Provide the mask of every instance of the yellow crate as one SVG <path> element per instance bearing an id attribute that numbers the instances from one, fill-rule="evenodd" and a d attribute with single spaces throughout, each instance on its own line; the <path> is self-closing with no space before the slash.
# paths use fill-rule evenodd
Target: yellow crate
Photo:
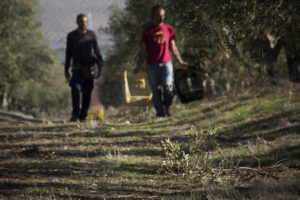
<path id="1" fill-rule="evenodd" d="M 152 98 L 152 92 L 148 81 L 148 77 L 146 72 L 141 72 L 138 74 L 134 74 L 133 72 L 125 70 L 124 72 L 123 83 L 123 94 L 125 102 L 126 105 L 131 106 L 145 106 L 149 104 Z"/>
<path id="2" fill-rule="evenodd" d="M 92 111 L 88 112 L 87 119 L 88 120 L 99 120 L 103 121 L 104 119 L 104 114 L 103 109 L 100 109 L 96 111 Z"/>

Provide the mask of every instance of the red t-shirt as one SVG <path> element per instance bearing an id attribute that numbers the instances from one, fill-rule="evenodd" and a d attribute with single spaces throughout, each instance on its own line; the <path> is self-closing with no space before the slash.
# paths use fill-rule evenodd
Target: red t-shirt
<path id="1" fill-rule="evenodd" d="M 172 62 L 171 61 L 170 49 L 171 41 L 176 38 L 175 32 L 171 26 L 164 23 L 162 23 L 162 24 L 158 26 L 154 25 L 151 25 L 146 28 L 143 33 L 142 37 L 142 41 L 146 44 L 148 56 L 147 57 L 147 61 L 148 65 L 155 65 L 168 62 Z"/>

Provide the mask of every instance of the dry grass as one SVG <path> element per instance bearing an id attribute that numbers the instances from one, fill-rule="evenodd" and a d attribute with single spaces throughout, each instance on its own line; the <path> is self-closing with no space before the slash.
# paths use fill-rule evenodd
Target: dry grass
<path id="1" fill-rule="evenodd" d="M 202 199 L 222 199 L 298 199 L 300 188 L 299 180 L 300 154 L 300 98 L 297 92 L 293 90 L 293 95 L 289 92 L 282 92 L 270 95 L 243 95 L 235 97 L 227 97 L 211 100 L 205 100 L 184 105 L 176 104 L 174 117 L 158 119 L 146 115 L 144 111 L 136 109 L 114 113 L 103 122 L 88 122 L 84 124 L 56 122 L 45 122 L 29 120 L 25 116 L 13 118 L 13 114 L 1 111 L 0 132 L 0 199 Z M 215 139 L 220 148 L 211 149 L 207 171 L 196 171 L 184 176 L 179 173 L 163 173 L 162 162 L 165 158 L 160 142 L 168 138 L 179 143 L 184 151 L 188 153 L 189 144 L 188 137 L 192 126 L 197 131 L 217 129 L 218 134 Z M 203 179 L 214 170 L 221 170 L 211 182 Z M 194 153 L 192 157 L 196 160 L 200 154 Z M 146 109 L 148 113 L 154 114 L 152 109 Z"/>

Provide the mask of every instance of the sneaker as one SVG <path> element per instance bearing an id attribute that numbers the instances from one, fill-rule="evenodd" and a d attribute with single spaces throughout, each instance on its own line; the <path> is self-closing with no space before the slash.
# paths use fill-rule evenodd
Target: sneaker
<path id="1" fill-rule="evenodd" d="M 163 113 L 157 113 L 156 116 L 159 117 L 165 117 L 165 114 Z"/>
<path id="2" fill-rule="evenodd" d="M 78 117 L 76 116 L 72 116 L 69 121 L 72 122 L 76 122 L 78 119 Z"/>
<path id="3" fill-rule="evenodd" d="M 86 122 L 86 118 L 80 118 L 80 122 Z"/>

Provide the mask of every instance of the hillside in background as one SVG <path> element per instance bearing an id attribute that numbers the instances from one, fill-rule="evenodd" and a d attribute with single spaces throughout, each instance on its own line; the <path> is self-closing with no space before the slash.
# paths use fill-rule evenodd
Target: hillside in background
<path id="1" fill-rule="evenodd" d="M 77 14 L 81 13 L 85 13 L 88 17 L 89 23 L 89 28 L 95 31 L 97 35 L 100 48 L 101 46 L 104 52 L 106 47 L 112 44 L 112 41 L 110 40 L 110 36 L 103 33 L 99 33 L 99 28 L 106 27 L 110 13 L 110 7 L 113 5 L 117 5 L 122 9 L 125 5 L 125 0 L 61 0 L 57 1 L 49 0 L 39 0 L 40 7 L 40 11 L 37 16 L 38 20 L 42 22 L 42 29 L 45 36 L 50 42 L 52 49 L 57 50 L 63 51 L 65 47 L 66 43 L 66 37 L 67 33 L 76 28 L 76 18 Z"/>

